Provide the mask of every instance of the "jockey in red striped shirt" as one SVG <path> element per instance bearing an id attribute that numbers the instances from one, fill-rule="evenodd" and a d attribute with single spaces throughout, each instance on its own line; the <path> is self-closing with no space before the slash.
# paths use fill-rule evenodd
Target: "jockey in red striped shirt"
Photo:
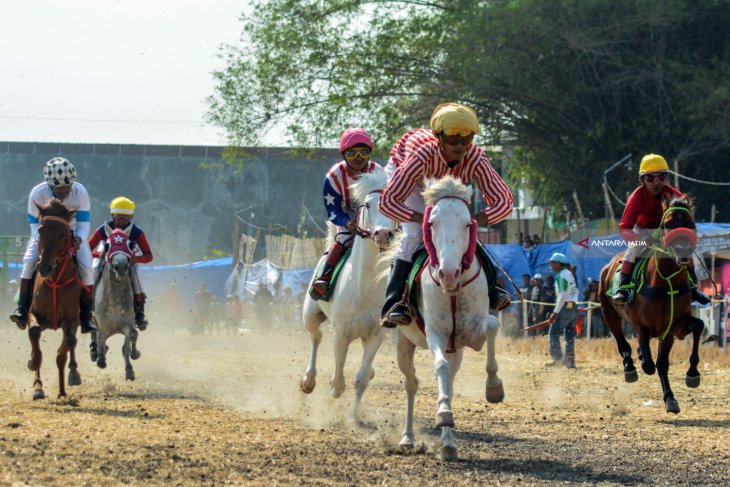
<path id="1" fill-rule="evenodd" d="M 509 189 L 491 165 L 484 151 L 472 143 L 473 138 L 480 130 L 477 115 L 472 109 L 457 103 L 444 103 L 435 109 L 431 118 L 430 129 L 415 129 L 401 137 L 392 149 L 386 171 L 391 177 L 381 197 L 380 209 L 383 214 L 402 223 L 404 235 L 397 255 L 392 267 L 386 293 L 386 301 L 382 311 L 382 326 L 389 327 L 410 324 L 411 316 L 403 297 L 406 281 L 412 266 L 412 255 L 422 243 L 422 223 L 425 204 L 422 194 L 424 178 L 440 178 L 449 175 L 459 178 L 465 185 L 473 181 L 481 192 L 488 207 L 472 217 L 481 225 L 495 224 L 505 219 L 512 213 L 513 197 Z M 491 306 L 498 311 L 510 304 L 509 293 L 495 286 L 490 296 Z"/>
<path id="2" fill-rule="evenodd" d="M 359 179 L 360 174 L 383 170 L 381 166 L 374 162 L 369 160 L 373 145 L 371 138 L 363 128 L 348 128 L 343 133 L 340 140 L 339 148 L 344 160 L 333 165 L 326 175 L 323 190 L 324 203 L 328 220 L 339 229 L 334 243 L 328 252 L 322 273 L 313 283 L 310 292 L 310 297 L 315 301 L 326 295 L 329 289 L 331 272 L 346 250 L 351 247 L 354 239 L 354 233 L 356 210 L 350 196 L 350 185 Z"/>

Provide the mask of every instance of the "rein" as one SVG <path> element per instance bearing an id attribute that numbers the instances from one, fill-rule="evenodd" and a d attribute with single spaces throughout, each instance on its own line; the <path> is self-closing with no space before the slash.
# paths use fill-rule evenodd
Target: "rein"
<path id="1" fill-rule="evenodd" d="M 355 229 L 354 233 L 358 236 L 364 239 L 368 239 L 373 237 L 373 233 L 369 228 L 365 228 L 360 225 L 361 215 L 363 215 L 362 208 L 370 208 L 365 204 L 361 204 L 363 205 L 359 205 L 356 211 L 355 222 Z M 379 189 L 368 192 L 366 196 L 372 194 L 377 193 L 382 194 L 383 190 Z"/>
<path id="2" fill-rule="evenodd" d="M 54 331 L 58 329 L 57 310 L 57 290 L 74 282 L 78 282 L 80 286 L 89 292 L 90 288 L 82 283 L 75 269 L 72 277 L 62 282 L 58 281 L 64 273 L 68 263 L 75 253 L 72 244 L 69 223 L 66 219 L 54 216 L 44 216 L 42 220 L 49 220 L 63 223 L 67 227 L 66 236 L 66 240 L 63 248 L 53 263 L 61 262 L 60 270 L 56 274 L 56 278 L 53 277 L 53 273 L 42 281 L 46 285 L 52 290 L 53 320 L 53 327 Z"/>

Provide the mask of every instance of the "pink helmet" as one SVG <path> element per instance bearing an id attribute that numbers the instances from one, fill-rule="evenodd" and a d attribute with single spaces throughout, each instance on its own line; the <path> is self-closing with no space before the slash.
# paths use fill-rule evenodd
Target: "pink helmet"
<path id="1" fill-rule="evenodd" d="M 373 142 L 367 132 L 362 128 L 348 128 L 342 133 L 339 144 L 339 150 L 341 153 L 352 147 L 359 145 L 365 145 L 372 150 L 373 146 Z"/>

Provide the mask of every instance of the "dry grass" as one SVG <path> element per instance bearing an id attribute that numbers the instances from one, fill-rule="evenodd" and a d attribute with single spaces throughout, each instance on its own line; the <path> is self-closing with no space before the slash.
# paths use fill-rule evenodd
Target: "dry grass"
<path id="1" fill-rule="evenodd" d="M 460 461 L 446 464 L 437 459 L 438 433 L 431 427 L 435 410 L 436 386 L 429 354 L 419 351 L 416 362 L 421 384 L 416 403 L 417 450 L 403 455 L 396 447 L 402 427 L 405 399 L 392 345 L 389 340 L 375 359 L 376 376 L 365 396 L 362 426 L 348 420 L 353 391 L 349 383 L 343 399 L 331 400 L 327 385 L 332 369 L 331 336 L 326 332 L 321 354 L 317 389 L 308 397 L 298 391 L 298 379 L 308 359 L 308 336 L 295 330 L 288 334 L 217 337 L 143 333 L 139 344 L 144 356 L 135 364 L 138 382 L 125 384 L 118 336 L 110 342 L 109 369 L 99 370 L 88 361 L 86 337 L 79 345 L 83 381 L 67 400 L 55 400 L 56 382 L 52 352 L 61 336 L 49 334 L 44 338 L 46 392 L 52 397 L 36 403 L 29 400 L 32 377 L 25 367 L 29 352 L 26 335 L 7 328 L 0 333 L 0 485 L 110 485 L 133 484 L 222 485 L 384 484 L 389 485 L 602 484 L 653 484 L 726 485 L 730 482 L 727 434 L 730 426 L 727 398 L 730 383 L 728 357 L 713 346 L 702 346 L 703 386 L 688 390 L 682 382 L 689 350 L 681 343 L 673 351 L 671 381 L 683 411 L 676 417 L 663 412 L 659 379 L 642 375 L 636 385 L 623 383 L 619 359 L 611 340 L 593 340 L 588 348 L 580 341 L 577 346 L 578 370 L 545 369 L 547 338 L 512 341 L 500 338 L 498 358 L 507 396 L 504 404 L 492 405 L 484 402 L 484 353 L 468 352 L 456 381 L 454 406 Z M 354 376 L 360 347 L 353 343 L 346 377 Z"/>

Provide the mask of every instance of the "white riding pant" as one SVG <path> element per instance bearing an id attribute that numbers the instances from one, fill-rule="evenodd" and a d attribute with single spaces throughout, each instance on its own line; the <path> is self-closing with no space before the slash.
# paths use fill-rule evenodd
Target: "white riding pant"
<path id="1" fill-rule="evenodd" d="M 78 268 L 78 273 L 83 284 L 91 287 L 94 283 L 94 275 L 92 267 L 92 254 L 88 242 L 82 239 L 80 247 L 76 252 L 76 260 Z M 21 278 L 26 279 L 30 279 L 37 266 L 40 256 L 38 244 L 35 238 L 31 236 L 26 249 L 23 259 L 23 268 L 21 274 Z"/>
<path id="2" fill-rule="evenodd" d="M 412 222 L 401 222 L 403 236 L 400 242 L 396 258 L 411 263 L 414 252 L 421 246 L 423 240 L 421 224 Z M 404 202 L 405 206 L 417 212 L 424 213 L 425 209 L 425 201 L 421 193 L 424 189 L 424 185 L 419 182 Z M 386 174 L 390 178 L 395 170 L 395 167 L 390 158 L 385 169 Z"/>
<path id="3" fill-rule="evenodd" d="M 643 245 L 641 241 L 638 240 L 634 242 L 630 242 L 623 256 L 623 260 L 628 262 L 635 263 L 636 259 L 641 256 L 643 252 L 647 250 L 646 245 Z M 638 234 L 640 239 L 644 238 L 651 235 L 652 231 L 644 228 L 638 225 L 634 225 L 633 231 Z"/>

